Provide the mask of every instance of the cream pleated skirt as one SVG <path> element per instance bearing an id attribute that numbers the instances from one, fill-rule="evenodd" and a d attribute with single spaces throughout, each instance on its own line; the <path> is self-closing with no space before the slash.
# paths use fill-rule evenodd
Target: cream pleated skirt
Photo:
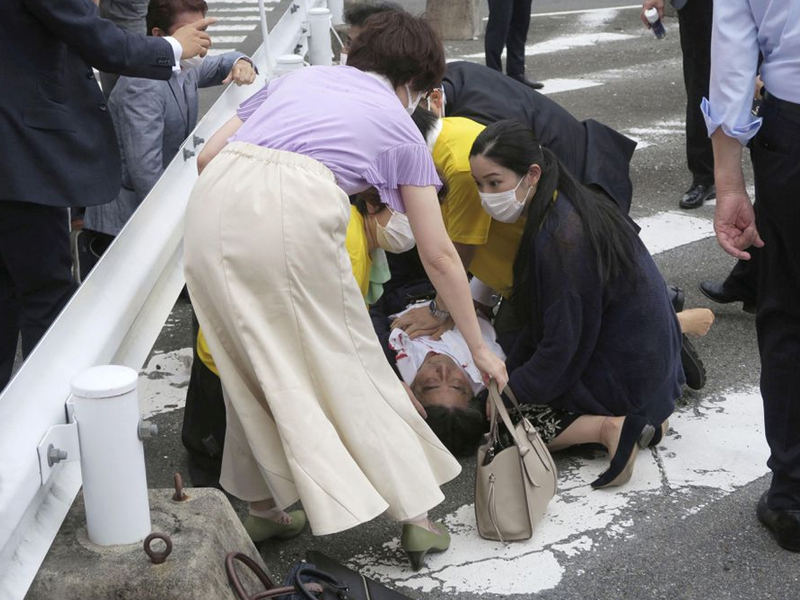
<path id="1" fill-rule="evenodd" d="M 361 524 L 384 512 L 399 520 L 416 517 L 443 501 L 440 485 L 455 477 L 461 468 L 416 411 L 381 350 L 352 271 L 345 245 L 349 201 L 326 166 L 305 156 L 234 141 L 209 164 L 193 189 L 187 210 L 185 236 L 185 274 L 194 308 L 220 373 L 226 397 L 227 427 L 221 478 L 222 487 L 248 502 L 273 498 L 280 509 L 301 499 L 315 535 L 334 533 Z"/>

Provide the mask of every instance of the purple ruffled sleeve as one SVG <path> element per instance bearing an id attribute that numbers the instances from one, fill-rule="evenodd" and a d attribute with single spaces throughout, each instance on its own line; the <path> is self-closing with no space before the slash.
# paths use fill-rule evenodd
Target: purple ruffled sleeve
<path id="1" fill-rule="evenodd" d="M 245 122 L 263 103 L 269 95 L 269 81 L 257 92 L 240 104 L 237 110 L 237 115 L 241 121 Z"/>
<path id="2" fill-rule="evenodd" d="M 405 207 L 398 188 L 402 185 L 409 185 L 422 187 L 434 185 L 438 190 L 442 185 L 429 150 L 425 144 L 408 143 L 395 146 L 385 151 L 376 158 L 371 165 L 362 175 L 366 181 L 377 189 L 382 201 L 395 211 L 405 213 Z"/>

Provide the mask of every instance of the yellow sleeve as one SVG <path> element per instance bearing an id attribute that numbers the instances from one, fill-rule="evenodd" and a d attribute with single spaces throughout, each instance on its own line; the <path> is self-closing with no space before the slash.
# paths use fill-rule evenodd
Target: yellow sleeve
<path id="1" fill-rule="evenodd" d="M 492 219 L 488 213 L 482 207 L 476 184 L 470 171 L 465 171 L 458 169 L 452 169 L 450 173 L 445 174 L 449 188 L 447 199 L 447 223 L 448 233 L 452 241 L 470 245 L 482 245 L 487 242 Z"/>
<path id="2" fill-rule="evenodd" d="M 369 280 L 371 265 L 371 260 L 369 256 L 368 245 L 366 234 L 364 230 L 364 218 L 352 204 L 350 207 L 350 219 L 347 227 L 345 245 L 351 261 L 354 276 L 361 292 L 364 298 L 369 290 Z"/>
<path id="3" fill-rule="evenodd" d="M 211 354 L 204 336 L 202 329 L 199 329 L 196 344 L 197 354 L 202 363 L 218 377 L 219 377 L 219 373 L 217 369 L 213 358 Z"/>

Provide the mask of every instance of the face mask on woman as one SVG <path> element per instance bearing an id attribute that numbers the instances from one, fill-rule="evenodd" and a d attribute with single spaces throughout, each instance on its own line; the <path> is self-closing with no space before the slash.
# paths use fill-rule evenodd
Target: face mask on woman
<path id="1" fill-rule="evenodd" d="M 498 221 L 506 223 L 512 223 L 517 221 L 525 207 L 525 203 L 532 187 L 533 186 L 529 186 L 524 198 L 520 202 L 516 197 L 516 191 L 526 177 L 524 175 L 513 189 L 502 192 L 490 193 L 479 192 L 482 206 L 490 216 Z"/>
<path id="2" fill-rule="evenodd" d="M 406 109 L 409 114 L 413 114 L 422 98 L 423 98 L 423 93 L 421 92 L 418 93 L 415 100 L 411 100 L 412 97 L 411 90 L 408 84 L 405 84 L 405 88 L 407 93 L 408 101 Z"/>
<path id="3" fill-rule="evenodd" d="M 415 246 L 415 240 L 407 217 L 404 213 L 393 212 L 385 227 L 376 222 L 376 238 L 379 246 L 388 252 L 397 253 L 405 252 L 411 249 Z"/>

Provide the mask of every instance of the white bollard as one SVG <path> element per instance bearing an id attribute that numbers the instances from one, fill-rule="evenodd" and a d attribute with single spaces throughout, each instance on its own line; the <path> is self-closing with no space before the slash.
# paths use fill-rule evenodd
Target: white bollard
<path id="1" fill-rule="evenodd" d="M 275 71 L 275 75 L 278 76 L 284 75 L 293 71 L 302 69 L 305 63 L 302 56 L 295 54 L 285 54 L 279 56 L 276 61 Z"/>
<path id="2" fill-rule="evenodd" d="M 309 42 L 309 62 L 313 65 L 317 65 L 328 66 L 332 65 L 332 59 L 333 55 L 331 45 L 330 31 L 332 18 L 331 11 L 326 8 L 314 8 L 308 11 L 308 18 L 310 31 Z"/>
<path id="3" fill-rule="evenodd" d="M 81 450 L 81 465 L 88 534 L 90 541 L 102 546 L 129 544 L 139 542 L 151 533 L 151 526 L 143 447 L 139 434 L 140 417 L 137 393 L 137 371 L 127 367 L 110 365 L 93 367 L 82 372 L 71 381 L 71 385 Z"/>
<path id="4" fill-rule="evenodd" d="M 330 9 L 332 16 L 332 23 L 334 26 L 338 25 L 342 25 L 344 22 L 343 16 L 344 8 L 344 0 L 328 0 L 328 8 Z"/>

